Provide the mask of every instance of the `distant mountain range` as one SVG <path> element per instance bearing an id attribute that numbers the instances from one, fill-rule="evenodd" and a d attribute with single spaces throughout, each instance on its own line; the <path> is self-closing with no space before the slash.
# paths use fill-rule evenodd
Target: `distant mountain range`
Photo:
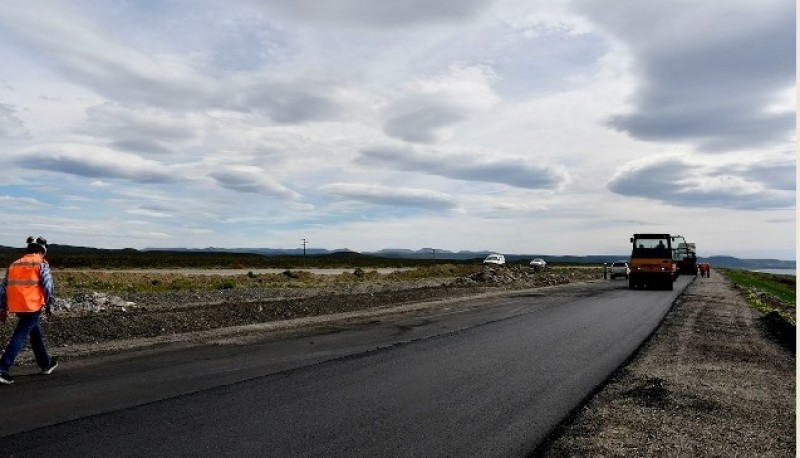
<path id="1" fill-rule="evenodd" d="M 370 257 L 394 259 L 479 260 L 485 258 L 491 251 L 454 251 L 426 248 L 416 250 L 404 249 L 384 249 L 372 252 L 356 252 L 345 248 L 332 250 L 316 248 L 273 249 L 269 248 L 222 248 L 212 247 L 196 249 L 192 248 L 147 248 L 140 250 L 130 248 L 122 249 L 104 249 L 53 244 L 49 246 L 51 252 L 65 255 L 71 253 L 100 253 L 104 254 L 123 253 L 131 254 L 148 252 L 199 253 L 255 254 L 268 257 L 281 256 L 336 257 Z M 796 269 L 796 260 L 764 259 L 743 259 L 730 256 L 711 256 L 699 258 L 715 267 L 723 267 L 747 269 Z M 507 261 L 512 262 L 541 258 L 550 263 L 587 264 L 599 264 L 628 259 L 628 254 L 606 255 L 582 255 L 504 254 Z M 18 253 L 22 251 L 20 247 L 10 247 L 0 246 L 0 253 Z"/>
<path id="2" fill-rule="evenodd" d="M 456 252 L 445 250 L 426 248 L 416 250 L 406 249 L 384 249 L 372 252 L 355 252 L 346 248 L 331 250 L 316 248 L 307 248 L 304 254 L 308 256 L 316 256 L 338 254 L 357 254 L 396 259 L 418 259 L 457 260 L 482 259 L 493 251 L 472 251 L 464 250 Z M 730 256 L 712 256 L 699 258 L 713 266 L 748 269 L 796 269 L 796 261 L 773 259 L 742 259 Z M 572 255 L 516 254 L 504 254 L 508 262 L 537 258 L 541 258 L 550 263 L 578 263 L 595 264 L 608 263 L 629 258 L 629 254 L 609 255 L 586 255 L 582 256 Z M 259 248 L 223 248 L 210 247 L 201 249 L 177 248 L 147 248 L 142 251 L 199 252 L 217 252 L 258 254 L 266 256 L 303 256 L 305 251 L 301 248 L 285 249 Z"/>

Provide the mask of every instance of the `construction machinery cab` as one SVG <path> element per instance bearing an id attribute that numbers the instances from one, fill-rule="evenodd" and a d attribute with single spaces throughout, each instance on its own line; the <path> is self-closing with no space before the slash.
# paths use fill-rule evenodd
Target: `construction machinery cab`
<path id="1" fill-rule="evenodd" d="M 668 234 L 636 234 L 630 240 L 633 245 L 632 257 L 643 258 L 673 258 L 671 239 Z"/>

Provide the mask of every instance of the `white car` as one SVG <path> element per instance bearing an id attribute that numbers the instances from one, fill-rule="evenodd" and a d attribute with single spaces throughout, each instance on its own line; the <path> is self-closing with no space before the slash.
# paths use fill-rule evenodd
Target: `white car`
<path id="1" fill-rule="evenodd" d="M 536 270 L 540 269 L 544 269 L 546 267 L 546 263 L 543 259 L 539 258 L 536 258 L 531 261 L 530 262 L 530 267 Z"/>
<path id="2" fill-rule="evenodd" d="M 487 264 L 504 265 L 506 261 L 504 255 L 495 253 L 489 255 L 484 259 L 483 264 Z"/>
<path id="3" fill-rule="evenodd" d="M 610 278 L 614 279 L 617 277 L 623 277 L 628 280 L 630 273 L 630 269 L 628 263 L 624 261 L 613 262 L 610 268 Z"/>

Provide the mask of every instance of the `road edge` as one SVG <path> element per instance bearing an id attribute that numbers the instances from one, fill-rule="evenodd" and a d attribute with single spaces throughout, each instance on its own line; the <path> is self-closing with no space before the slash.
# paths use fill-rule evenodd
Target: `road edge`
<path id="1" fill-rule="evenodd" d="M 547 436 L 528 456 L 533 457 L 542 456 L 552 445 L 557 439 L 564 435 L 567 429 L 578 417 L 582 412 L 586 405 L 602 391 L 634 360 L 646 349 L 648 343 L 656 336 L 663 326 L 668 316 L 673 313 L 677 303 L 681 300 L 685 292 L 694 282 L 696 278 L 688 282 L 672 302 L 667 312 L 658 324 L 652 331 L 631 354 L 613 371 L 609 375 L 604 381 L 582 399 L 569 413 L 562 422 L 557 425 Z"/>

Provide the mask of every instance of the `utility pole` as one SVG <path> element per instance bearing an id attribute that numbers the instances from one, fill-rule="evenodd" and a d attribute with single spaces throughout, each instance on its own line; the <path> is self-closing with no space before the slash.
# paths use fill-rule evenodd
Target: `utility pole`
<path id="1" fill-rule="evenodd" d="M 302 240 L 303 250 L 303 256 L 305 259 L 306 255 L 306 248 L 307 240 L 304 238 L 300 240 Z"/>
<path id="2" fill-rule="evenodd" d="M 435 265 L 436 259 L 436 248 L 422 248 L 422 250 L 431 250 L 432 254 L 432 260 Z"/>

